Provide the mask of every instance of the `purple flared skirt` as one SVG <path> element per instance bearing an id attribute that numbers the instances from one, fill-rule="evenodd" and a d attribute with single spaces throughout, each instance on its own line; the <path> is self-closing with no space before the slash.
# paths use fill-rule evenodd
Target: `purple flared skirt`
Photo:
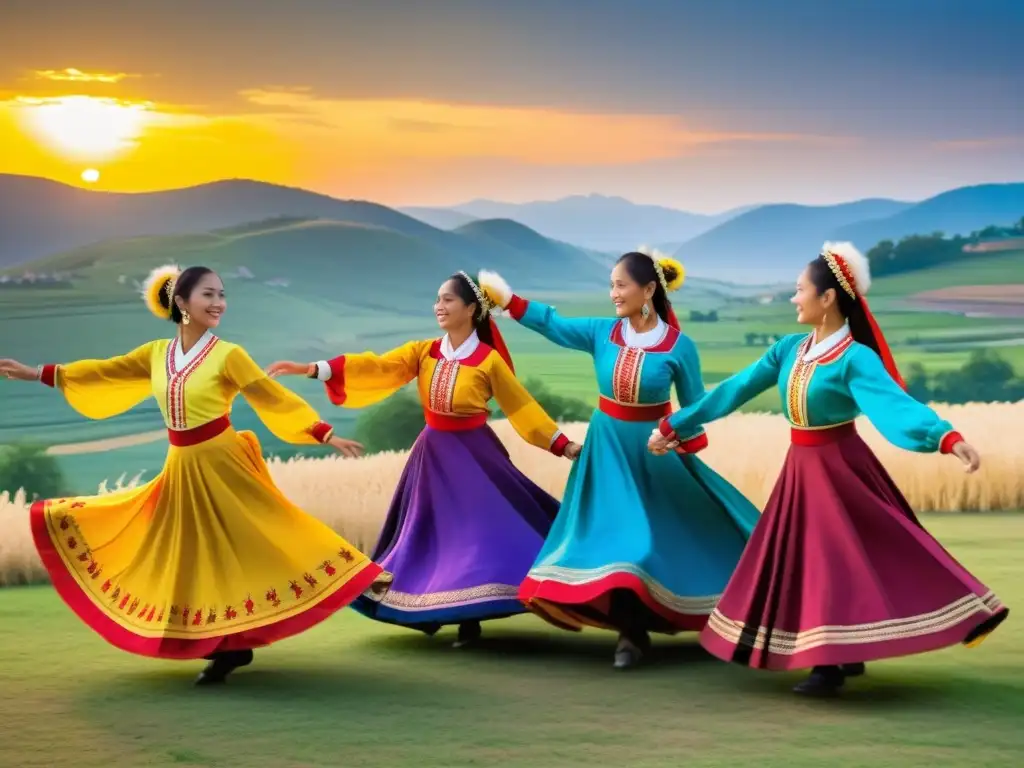
<path id="1" fill-rule="evenodd" d="M 372 559 L 395 576 L 391 588 L 381 601 L 363 595 L 352 605 L 357 611 L 378 620 L 432 632 L 443 625 L 503 617 L 527 611 L 517 596 L 519 587 L 533 563 L 559 508 L 559 501 L 538 487 L 513 465 L 505 448 L 488 425 L 466 431 L 444 431 L 427 426 L 415 442 L 397 488 Z"/>
<path id="2" fill-rule="evenodd" d="M 850 424 L 797 440 L 790 448 L 776 486 L 733 575 L 701 636 L 701 643 L 712 655 L 756 668 L 785 670 L 863 662 L 930 651 L 960 643 L 972 644 L 991 632 L 1009 613 L 996 596 L 961 565 L 923 527 L 882 465 Z"/>

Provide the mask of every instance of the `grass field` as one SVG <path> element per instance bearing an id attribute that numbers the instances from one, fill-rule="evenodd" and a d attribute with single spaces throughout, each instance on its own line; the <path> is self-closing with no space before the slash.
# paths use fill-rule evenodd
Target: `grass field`
<path id="1" fill-rule="evenodd" d="M 452 631 L 429 637 L 372 622 L 347 610 L 305 634 L 256 653 L 255 663 L 218 690 L 190 687 L 201 663 L 155 661 L 118 652 L 85 628 L 46 586 L 0 589 L 1 765 L 16 768 L 212 766 L 246 768 L 367 766 L 424 767 L 491 765 L 557 768 L 564 766 L 718 766 L 749 763 L 770 768 L 967 766 L 1002 768 L 1020 759 L 1020 723 L 1024 713 L 1024 662 L 1012 618 L 978 649 L 958 648 L 874 664 L 836 701 L 803 700 L 789 691 L 802 675 L 758 672 L 712 660 L 690 637 L 658 639 L 650 665 L 624 674 L 611 670 L 612 635 L 595 631 L 577 635 L 558 631 L 527 615 L 486 625 L 484 641 L 475 650 L 451 650 Z M 1013 609 L 1024 600 L 1024 564 L 1017 544 L 1024 536 L 1024 515 L 930 515 L 923 521 L 945 546 Z"/>

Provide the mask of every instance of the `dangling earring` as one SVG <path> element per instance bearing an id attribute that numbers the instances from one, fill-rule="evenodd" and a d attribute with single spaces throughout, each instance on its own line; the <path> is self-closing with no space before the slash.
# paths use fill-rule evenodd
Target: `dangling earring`
<path id="1" fill-rule="evenodd" d="M 650 310 L 649 305 L 645 303 L 642 307 L 641 311 L 641 315 L 644 321 L 648 319 L 650 314 Z"/>
<path id="2" fill-rule="evenodd" d="M 191 318 L 187 310 L 182 310 L 182 323 L 185 325 L 189 325 L 191 321 Z"/>

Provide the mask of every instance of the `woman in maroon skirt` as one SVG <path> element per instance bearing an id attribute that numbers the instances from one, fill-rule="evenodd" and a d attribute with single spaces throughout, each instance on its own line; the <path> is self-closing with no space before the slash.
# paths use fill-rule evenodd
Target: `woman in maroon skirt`
<path id="1" fill-rule="evenodd" d="M 864 662 L 978 642 L 1004 620 L 1009 609 L 926 532 L 881 463 L 857 434 L 854 420 L 863 413 L 889 442 L 910 451 L 952 454 L 972 473 L 981 465 L 979 455 L 948 422 L 907 394 L 888 348 L 864 298 L 871 283 L 867 261 L 850 243 L 826 243 L 821 254 L 801 273 L 794 298 L 798 322 L 814 327 L 813 333 L 787 336 L 772 346 L 759 361 L 725 381 L 694 404 L 667 417 L 651 437 L 649 449 L 658 454 L 681 449 L 677 437 L 727 415 L 771 386 L 778 386 L 792 430 L 792 444 L 775 487 L 732 578 L 701 635 L 702 646 L 721 659 L 770 670 L 813 668 L 809 678 L 796 687 L 797 692 L 816 695 L 836 694 L 848 677 L 864 673 Z"/>

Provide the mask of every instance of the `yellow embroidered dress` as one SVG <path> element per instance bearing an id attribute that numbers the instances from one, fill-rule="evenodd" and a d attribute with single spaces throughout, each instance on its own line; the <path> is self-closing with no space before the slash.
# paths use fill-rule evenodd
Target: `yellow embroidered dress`
<path id="1" fill-rule="evenodd" d="M 244 350 L 209 333 L 184 354 L 177 339 L 152 341 L 121 357 L 44 366 L 42 382 L 59 389 L 72 407 L 88 418 L 103 419 L 125 412 L 152 395 L 158 401 L 168 429 L 170 447 L 162 473 L 143 486 L 104 495 L 39 501 L 30 510 L 35 544 L 59 594 L 86 624 L 118 648 L 145 656 L 168 658 L 204 658 L 216 652 L 252 649 L 296 634 L 323 620 L 369 589 L 384 589 L 391 576 L 327 526 L 295 506 L 275 488 L 254 433 L 232 429 L 229 416 L 233 399 L 240 393 L 274 435 L 293 444 L 314 444 L 329 439 L 331 430 L 304 401 L 264 373 Z"/>
<path id="2" fill-rule="evenodd" d="M 318 373 L 333 404 L 359 408 L 384 399 L 415 379 L 427 424 L 412 448 L 372 558 L 396 577 L 393 586 L 382 599 L 375 595 L 361 596 L 352 607 L 375 619 L 432 633 L 443 625 L 497 618 L 526 611 L 517 597 L 519 585 L 536 556 L 558 511 L 559 503 L 515 468 L 501 442 L 487 424 L 489 402 L 493 396 L 519 435 L 532 445 L 561 456 L 569 441 L 518 380 L 502 355 L 475 334 L 454 350 L 447 336 L 442 339 L 410 342 L 382 355 L 367 353 L 341 356 L 318 364 Z"/>

